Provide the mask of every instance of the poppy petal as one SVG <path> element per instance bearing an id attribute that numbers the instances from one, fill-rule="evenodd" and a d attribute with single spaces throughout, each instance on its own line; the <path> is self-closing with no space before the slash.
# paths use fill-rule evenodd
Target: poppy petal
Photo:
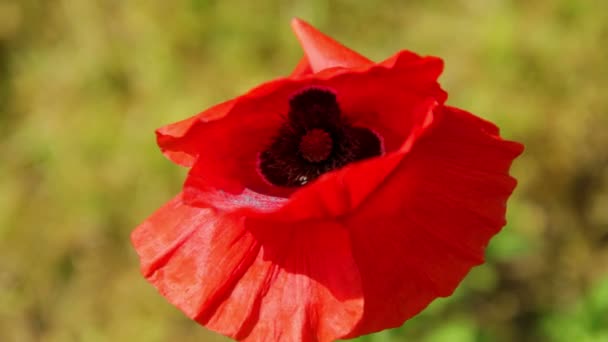
<path id="1" fill-rule="evenodd" d="M 363 66 L 373 64 L 370 60 L 354 51 L 344 46 L 333 39 L 322 33 L 308 23 L 295 17 L 291 22 L 292 28 L 302 47 L 313 72 L 318 72 L 322 70 L 337 67 L 350 68 Z"/>
<path id="2" fill-rule="evenodd" d="M 164 155 L 169 159 L 175 163 L 182 166 L 191 167 L 200 151 L 193 147 L 197 146 L 194 142 L 194 137 L 188 134 L 193 127 L 200 122 L 207 122 L 215 120 L 225 116 L 235 104 L 235 100 L 233 99 L 214 106 L 196 115 L 184 120 L 156 129 L 157 143 Z"/>
<path id="3" fill-rule="evenodd" d="M 183 205 L 181 192 L 160 208 L 145 221 L 134 230 L 131 235 L 131 240 L 137 251 L 140 258 L 141 271 L 144 276 L 148 276 L 152 274 L 170 258 L 172 254 L 192 233 L 205 213 L 198 208 L 194 208 Z"/>
<path id="4" fill-rule="evenodd" d="M 330 341 L 345 335 L 357 324 L 363 314 L 363 303 L 360 277 L 351 252 L 348 230 L 338 223 L 298 224 L 286 226 L 263 222 L 246 221 L 240 216 L 222 214 L 210 209 L 195 208 L 185 205 L 178 195 L 155 213 L 132 233 L 132 241 L 141 259 L 142 273 L 167 299 L 191 318 L 216 331 L 240 340 L 309 340 Z"/>
<path id="5" fill-rule="evenodd" d="M 312 74 L 312 70 L 307 58 L 305 56 L 301 58 L 301 59 L 292 72 L 290 76 L 292 77 L 296 77 L 308 75 Z"/>
<path id="6" fill-rule="evenodd" d="M 354 253 L 361 273 L 365 295 L 365 314 L 358 327 L 352 332 L 352 336 L 398 326 L 421 310 L 436 297 L 450 295 L 471 268 L 483 262 L 484 250 L 490 238 L 498 232 L 505 223 L 506 202 L 517 182 L 507 174 L 512 160 L 523 151 L 520 144 L 502 140 L 493 125 L 458 109 L 446 107 L 442 111 L 441 120 L 429 133 L 419 140 L 393 171 L 345 222 L 350 227 Z M 386 293 L 391 293 L 391 300 L 386 300 Z"/>
<path id="7" fill-rule="evenodd" d="M 136 229 L 132 235 L 132 242 L 140 257 L 143 274 L 169 301 L 178 307 L 190 317 L 195 317 L 218 296 L 222 295 L 233 282 L 239 279 L 253 260 L 259 249 L 259 245 L 252 235 L 247 233 L 243 225 L 243 220 L 232 216 L 218 215 L 213 210 L 196 208 L 185 205 L 179 195 L 162 207 Z"/>
<path id="8" fill-rule="evenodd" d="M 264 233 L 255 233 L 262 243 L 262 248 L 253 263 L 219 305 L 196 319 L 203 325 L 239 340 L 256 341 L 332 341 L 345 335 L 352 330 L 363 314 L 363 304 L 359 273 L 353 259 L 347 230 L 339 224 L 330 222 L 316 224 L 281 226 L 265 223 Z"/>

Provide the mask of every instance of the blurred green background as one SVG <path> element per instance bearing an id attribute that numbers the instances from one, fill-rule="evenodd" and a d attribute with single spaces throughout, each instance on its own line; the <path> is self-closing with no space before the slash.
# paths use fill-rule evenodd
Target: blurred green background
<path id="1" fill-rule="evenodd" d="M 426 311 L 400 328 L 364 337 L 362 341 L 466 342 L 471 341 L 608 341 L 608 1 L 543 0 L 533 1 L 482 0 L 458 1 L 222 1 L 200 0 L 168 1 L 0 0 L 0 341 L 226 341 L 185 318 L 142 279 L 128 236 L 132 229 L 179 190 L 186 170 L 169 163 L 156 148 L 153 129 L 193 114 L 213 104 L 235 96 L 264 81 L 289 73 L 302 54 L 288 24 L 292 16 L 300 17 L 378 62 L 401 48 L 445 58 L 446 70 L 440 81 L 450 94 L 449 102 L 500 124 L 504 137 L 524 142 L 528 148 L 512 169 L 520 184 L 509 204 L 508 225 L 490 244 L 487 254 L 488 263 L 474 269 L 451 298 L 435 301 Z"/>

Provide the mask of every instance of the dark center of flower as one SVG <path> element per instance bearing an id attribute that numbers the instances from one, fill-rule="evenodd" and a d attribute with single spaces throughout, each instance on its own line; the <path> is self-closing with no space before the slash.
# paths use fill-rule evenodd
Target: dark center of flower
<path id="1" fill-rule="evenodd" d="M 271 183 L 278 186 L 294 187 L 303 185 L 317 178 L 322 174 L 341 167 L 349 163 L 380 155 L 383 151 L 379 137 L 369 129 L 358 127 L 354 127 L 343 117 L 338 103 L 335 94 L 330 91 L 317 88 L 310 88 L 294 96 L 289 103 L 290 108 L 286 122 L 282 125 L 273 141 L 260 155 L 260 161 L 259 165 L 262 176 Z"/>
<path id="2" fill-rule="evenodd" d="M 310 162 L 316 163 L 321 162 L 327 159 L 332 151 L 333 143 L 331 136 L 328 133 L 321 129 L 312 129 L 305 134 L 300 140 L 299 149 L 304 159 Z"/>

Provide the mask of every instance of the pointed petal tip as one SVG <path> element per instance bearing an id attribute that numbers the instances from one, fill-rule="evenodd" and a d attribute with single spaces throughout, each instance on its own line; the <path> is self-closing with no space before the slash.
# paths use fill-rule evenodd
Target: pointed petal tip
<path id="1" fill-rule="evenodd" d="M 291 26 L 294 33 L 305 49 L 305 42 L 312 41 L 319 38 L 325 35 L 319 31 L 313 26 L 307 22 L 299 18 L 295 17 L 291 19 Z"/>
<path id="2" fill-rule="evenodd" d="M 308 23 L 304 21 L 297 17 L 293 17 L 291 20 L 291 25 L 295 32 L 296 28 L 297 27 L 308 24 L 309 25 Z"/>
<path id="3" fill-rule="evenodd" d="M 291 21 L 291 25 L 292 29 L 297 37 L 301 40 L 306 38 L 306 36 L 312 36 L 320 34 L 323 35 L 321 32 L 308 22 L 297 17 L 293 17 Z"/>
<path id="4" fill-rule="evenodd" d="M 296 17 L 291 20 L 291 25 L 294 32 L 300 43 L 314 73 L 328 68 L 337 67 L 356 67 L 366 65 L 372 63 L 369 59 L 346 47 L 318 30 L 307 22 Z"/>

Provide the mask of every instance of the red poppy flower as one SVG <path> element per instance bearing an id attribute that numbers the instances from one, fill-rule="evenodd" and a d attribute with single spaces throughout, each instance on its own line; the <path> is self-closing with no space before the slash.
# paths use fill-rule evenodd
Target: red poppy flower
<path id="1" fill-rule="evenodd" d="M 265 83 L 241 96 L 215 106 L 191 118 L 159 129 L 156 134 L 162 151 L 172 161 L 191 168 L 182 192 L 152 215 L 132 233 L 132 241 L 140 257 L 143 275 L 172 303 L 203 326 L 239 340 L 262 341 L 326 341 L 351 337 L 398 326 L 427 306 L 435 298 L 450 295 L 471 268 L 483 262 L 484 248 L 505 223 L 506 202 L 517 182 L 507 174 L 512 160 L 522 152 L 522 145 L 500 139 L 498 127 L 462 110 L 443 105 L 447 97 L 436 81 L 443 68 L 442 60 L 402 51 L 380 63 L 374 63 L 331 39 L 297 18 L 291 23 L 306 55 L 290 76 Z"/>

